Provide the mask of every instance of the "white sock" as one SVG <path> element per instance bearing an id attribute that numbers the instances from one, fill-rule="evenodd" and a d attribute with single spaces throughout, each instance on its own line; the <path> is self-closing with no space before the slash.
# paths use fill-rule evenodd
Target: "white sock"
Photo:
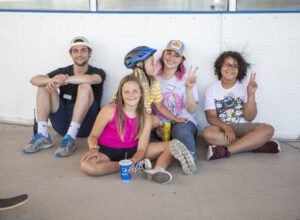
<path id="1" fill-rule="evenodd" d="M 70 135 L 75 141 L 78 132 L 80 128 L 81 124 L 79 124 L 76 122 L 74 122 L 72 121 L 68 130 L 67 135 Z"/>
<path id="2" fill-rule="evenodd" d="M 48 137 L 49 133 L 48 135 L 48 122 L 42 121 L 40 122 L 38 122 L 38 133 L 41 133 L 44 137 Z"/>

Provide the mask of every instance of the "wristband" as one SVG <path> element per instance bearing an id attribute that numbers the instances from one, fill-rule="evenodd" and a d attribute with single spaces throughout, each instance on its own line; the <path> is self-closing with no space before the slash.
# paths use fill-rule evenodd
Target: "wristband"
<path id="1" fill-rule="evenodd" d="M 134 165 L 137 161 L 136 160 L 131 158 L 130 160 L 133 162 Z"/>
<path id="2" fill-rule="evenodd" d="M 100 146 L 97 144 L 95 145 L 91 148 L 90 149 L 90 150 L 95 149 L 100 149 Z"/>

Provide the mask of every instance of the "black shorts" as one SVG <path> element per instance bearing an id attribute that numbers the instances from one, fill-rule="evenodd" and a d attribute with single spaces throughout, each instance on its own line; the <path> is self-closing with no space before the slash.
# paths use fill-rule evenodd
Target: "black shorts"
<path id="1" fill-rule="evenodd" d="M 137 146 L 129 148 L 125 148 L 119 149 L 109 147 L 101 145 L 98 146 L 100 146 L 99 151 L 107 156 L 108 156 L 111 161 L 119 161 L 125 159 L 126 154 L 127 152 L 127 159 L 131 158 L 135 154 L 137 150 Z"/>

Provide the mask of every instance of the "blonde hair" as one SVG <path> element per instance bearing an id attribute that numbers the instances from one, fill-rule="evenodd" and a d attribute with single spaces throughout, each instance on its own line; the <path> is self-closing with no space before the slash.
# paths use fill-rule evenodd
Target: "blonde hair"
<path id="1" fill-rule="evenodd" d="M 126 120 L 124 114 L 124 101 L 122 95 L 122 90 L 125 83 L 129 82 L 133 82 L 137 83 L 141 91 L 141 96 L 138 104 L 136 110 L 136 117 L 134 129 L 138 131 L 136 136 L 135 139 L 138 139 L 143 131 L 145 122 L 145 118 L 144 97 L 144 91 L 139 79 L 133 75 L 132 74 L 126 76 L 120 81 L 118 89 L 116 96 L 116 103 L 118 107 L 118 113 L 116 123 L 118 134 L 122 141 L 124 141 L 124 137 L 126 129 Z"/>
<path id="2" fill-rule="evenodd" d="M 133 69 L 132 75 L 136 76 L 142 85 L 144 89 L 144 93 L 145 97 L 147 97 L 151 96 L 151 91 L 153 83 L 156 79 L 154 76 L 150 76 L 142 69 L 141 69 L 143 66 L 143 62 L 138 62 L 134 68 Z M 150 82 L 148 80 L 149 78 Z"/>

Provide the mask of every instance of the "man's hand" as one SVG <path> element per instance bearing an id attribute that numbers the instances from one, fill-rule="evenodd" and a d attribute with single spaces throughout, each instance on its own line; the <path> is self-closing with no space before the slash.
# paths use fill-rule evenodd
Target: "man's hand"
<path id="1" fill-rule="evenodd" d="M 47 91 L 50 93 L 60 87 L 61 86 L 69 84 L 67 83 L 68 75 L 60 74 L 57 75 L 50 80 L 50 81 L 46 86 Z"/>

